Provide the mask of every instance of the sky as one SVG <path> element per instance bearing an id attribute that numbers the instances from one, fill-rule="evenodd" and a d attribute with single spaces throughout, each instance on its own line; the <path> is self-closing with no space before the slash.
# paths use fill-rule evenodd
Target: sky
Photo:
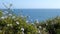
<path id="1" fill-rule="evenodd" d="M 12 8 L 19 9 L 36 9 L 34 8 L 39 9 L 43 9 L 41 8 L 46 9 L 46 8 L 49 9 L 47 8 L 52 9 L 60 9 L 60 0 L 0 0 L 0 8 L 5 8 L 2 3 L 4 3 L 8 6 L 11 2 L 13 4 Z"/>

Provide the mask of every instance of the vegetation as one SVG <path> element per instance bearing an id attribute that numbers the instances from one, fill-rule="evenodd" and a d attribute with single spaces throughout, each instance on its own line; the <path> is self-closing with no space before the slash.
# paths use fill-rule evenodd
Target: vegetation
<path id="1" fill-rule="evenodd" d="M 25 16 L 21 17 L 23 16 L 17 16 L 14 14 L 13 13 L 11 9 L 4 5 L 7 9 L 7 11 L 4 11 L 0 10 L 0 34 L 60 34 L 60 17 L 58 16 L 54 18 L 46 20 L 47 21 L 38 22 L 37 24 L 37 20 L 36 22 L 35 20 L 33 24 L 27 21 L 28 17 L 27 19 L 28 15 L 27 17 Z M 9 5 L 12 6 L 12 5 L 13 4 Z"/>
<path id="2" fill-rule="evenodd" d="M 48 19 L 49 20 L 43 21 L 38 23 L 38 24 L 36 20 L 33 24 L 32 23 L 27 23 L 27 17 L 24 16 L 25 17 L 17 16 L 14 14 L 11 13 L 12 11 L 10 10 L 11 12 L 7 11 L 4 12 L 4 11 L 0 10 L 0 34 L 39 34 L 39 31 L 42 31 L 40 33 L 45 34 L 45 33 L 47 34 L 60 34 L 60 17 L 59 16 L 57 16 L 58 17 L 52 18 L 52 19 Z M 40 27 L 40 26 L 42 26 Z M 8 9 L 7 9 L 8 10 Z M 44 28 L 45 28 L 45 29 Z M 44 32 L 45 32 L 45 33 Z M 47 32 L 47 33 L 46 33 Z"/>
<path id="3" fill-rule="evenodd" d="M 37 34 L 37 28 L 34 28 L 36 27 L 31 24 L 27 23 L 26 22 L 26 17 L 16 16 L 12 15 L 14 14 L 9 14 L 4 16 L 2 13 L 4 12 L 0 11 L 0 17 L 1 15 L 0 20 L 0 34 L 22 34 L 22 32 L 21 28 L 24 28 L 24 34 Z"/>

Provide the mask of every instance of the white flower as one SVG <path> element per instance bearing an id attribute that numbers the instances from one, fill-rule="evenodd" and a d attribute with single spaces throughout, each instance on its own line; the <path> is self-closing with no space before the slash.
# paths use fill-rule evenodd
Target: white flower
<path id="1" fill-rule="evenodd" d="M 26 23 L 30 22 L 28 21 L 27 19 Z"/>
<path id="2" fill-rule="evenodd" d="M 40 25 L 39 28 L 42 28 Z"/>
<path id="3" fill-rule="evenodd" d="M 40 29 L 38 32 L 39 33 L 41 33 Z"/>
<path id="4" fill-rule="evenodd" d="M 47 22 L 46 25 L 48 25 Z"/>
<path id="5" fill-rule="evenodd" d="M 7 26 L 12 26 L 12 24 L 7 24 Z"/>
<path id="6" fill-rule="evenodd" d="M 2 16 L 1 19 L 4 19 L 8 17 L 9 16 Z"/>
<path id="7" fill-rule="evenodd" d="M 12 26 L 12 24 L 8 24 L 11 26 Z"/>
<path id="8" fill-rule="evenodd" d="M 7 26 L 10 26 L 8 23 Z"/>
<path id="9" fill-rule="evenodd" d="M 18 21 L 15 23 L 19 25 L 19 22 Z"/>
<path id="10" fill-rule="evenodd" d="M 36 23 L 39 23 L 38 19 L 36 19 Z"/>
<path id="11" fill-rule="evenodd" d="M 22 31 L 24 31 L 24 28 L 21 28 Z"/>
<path id="12" fill-rule="evenodd" d="M 1 19 L 2 19 L 6 18 L 2 16 Z"/>
<path id="13" fill-rule="evenodd" d="M 9 16 L 12 16 L 12 14 L 9 14 Z"/>
<path id="14" fill-rule="evenodd" d="M 46 30 L 46 28 L 43 28 L 43 30 Z"/>
<path id="15" fill-rule="evenodd" d="M 17 18 L 14 16 L 12 16 L 12 19 Z"/>

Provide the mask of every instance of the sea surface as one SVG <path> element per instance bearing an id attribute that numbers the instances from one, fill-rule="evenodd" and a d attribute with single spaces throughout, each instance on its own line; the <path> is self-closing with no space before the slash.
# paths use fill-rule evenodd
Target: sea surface
<path id="1" fill-rule="evenodd" d="M 58 16 L 60 16 L 60 9 L 12 9 L 15 14 L 18 15 L 22 14 L 22 15 L 26 16 L 30 16 L 29 19 L 35 21 L 33 20 L 39 19 L 37 20 L 41 21 L 51 18 Z"/>

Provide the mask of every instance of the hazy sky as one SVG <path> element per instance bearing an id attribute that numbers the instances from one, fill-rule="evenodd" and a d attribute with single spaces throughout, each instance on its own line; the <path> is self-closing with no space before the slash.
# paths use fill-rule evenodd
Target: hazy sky
<path id="1" fill-rule="evenodd" d="M 47 8 L 56 8 L 60 9 L 60 0 L 0 0 L 0 8 L 4 8 L 4 7 L 2 3 L 5 3 L 7 5 L 11 3 L 13 4 L 12 8 L 16 8 L 25 9 L 29 9 L 27 8 L 32 9 L 33 7 L 33 9 L 37 8 L 35 9 Z"/>

